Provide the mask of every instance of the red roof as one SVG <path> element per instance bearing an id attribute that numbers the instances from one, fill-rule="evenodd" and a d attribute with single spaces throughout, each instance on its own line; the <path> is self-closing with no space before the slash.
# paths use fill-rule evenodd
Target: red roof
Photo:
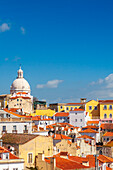
<path id="1" fill-rule="evenodd" d="M 90 124 L 97 124 L 95 125 L 99 124 L 99 121 L 89 121 L 88 120 L 87 125 Z"/>
<path id="2" fill-rule="evenodd" d="M 113 100 L 99 100 L 100 105 L 101 104 L 105 104 L 106 102 L 106 104 L 113 103 Z"/>
<path id="3" fill-rule="evenodd" d="M 113 123 L 103 123 L 100 125 L 100 128 L 105 129 L 111 130 L 110 129 L 112 130 L 113 128 Z"/>
<path id="4" fill-rule="evenodd" d="M 79 163 L 72 160 L 66 159 L 60 157 L 56 157 L 56 167 L 57 167 L 63 170 L 77 169 L 81 169 L 88 168 L 87 166 L 82 165 Z"/>
<path id="5" fill-rule="evenodd" d="M 68 103 L 65 105 L 70 105 L 68 106 L 75 105 L 82 105 L 86 103 Z"/>
<path id="6" fill-rule="evenodd" d="M 55 140 L 60 140 L 64 139 L 71 140 L 72 138 L 64 135 L 62 134 L 56 134 L 52 135 L 52 138 Z"/>
<path id="7" fill-rule="evenodd" d="M 93 129 L 98 129 L 100 128 L 94 125 L 89 125 L 82 128 L 83 129 L 90 129 L 88 128 Z"/>
<path id="8" fill-rule="evenodd" d="M 14 112 L 18 112 L 16 111 L 23 108 L 10 108 L 10 111 Z"/>
<path id="9" fill-rule="evenodd" d="M 18 95 L 19 94 L 29 94 L 25 92 L 17 92 L 16 94 Z"/>
<path id="10" fill-rule="evenodd" d="M 32 120 L 37 120 L 37 121 L 41 120 L 41 117 L 39 116 L 34 116 L 33 115 Z"/>
<path id="11" fill-rule="evenodd" d="M 94 140 L 94 138 L 87 135 L 83 135 L 79 137 L 76 138 L 90 139 Z"/>
<path id="12" fill-rule="evenodd" d="M 0 153 L 9 153 L 9 159 L 19 159 L 19 157 L 18 157 L 13 154 L 8 150 L 5 148 L 0 146 Z"/>
<path id="13" fill-rule="evenodd" d="M 88 159 L 85 157 L 73 156 L 68 156 L 69 159 L 77 162 L 80 163 L 88 162 Z"/>
<path id="14" fill-rule="evenodd" d="M 102 162 L 105 163 L 105 162 L 108 163 L 112 163 L 113 162 L 113 158 L 108 157 L 104 155 L 99 155 L 97 159 Z"/>
<path id="15" fill-rule="evenodd" d="M 59 112 L 55 114 L 55 117 L 68 117 L 69 115 L 69 113 L 67 112 Z"/>
<path id="16" fill-rule="evenodd" d="M 102 136 L 112 136 L 113 138 L 113 132 L 107 132 Z"/>
<path id="17" fill-rule="evenodd" d="M 72 111 L 86 111 L 84 109 L 78 108 L 79 109 L 69 110 Z"/>
<path id="18" fill-rule="evenodd" d="M 20 115 L 11 111 L 6 108 L 3 110 L 9 113 L 15 115 L 13 116 L 22 117 L 27 117 L 23 115 Z"/>
<path id="19" fill-rule="evenodd" d="M 53 119 L 49 118 L 44 118 L 39 121 L 55 121 Z"/>
<path id="20" fill-rule="evenodd" d="M 10 99 L 15 99 L 19 98 L 28 99 L 32 99 L 30 97 L 26 96 L 16 96 L 14 97 L 10 97 Z"/>
<path id="21" fill-rule="evenodd" d="M 85 129 L 87 130 L 83 130 L 78 133 L 98 133 L 98 132 L 92 129 Z"/>

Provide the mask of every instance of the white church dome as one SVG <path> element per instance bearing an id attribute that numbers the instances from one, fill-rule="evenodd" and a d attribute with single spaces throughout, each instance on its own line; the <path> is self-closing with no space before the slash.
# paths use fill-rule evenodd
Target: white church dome
<path id="1" fill-rule="evenodd" d="M 14 80 L 10 88 L 10 92 L 11 94 L 19 92 L 23 92 L 30 93 L 30 86 L 28 82 L 23 78 L 23 71 L 20 66 L 20 69 L 18 71 L 18 75 L 17 79 Z"/>

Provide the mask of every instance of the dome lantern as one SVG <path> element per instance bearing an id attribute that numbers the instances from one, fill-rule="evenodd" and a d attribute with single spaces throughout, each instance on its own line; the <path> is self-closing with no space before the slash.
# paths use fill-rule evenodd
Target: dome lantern
<path id="1" fill-rule="evenodd" d="M 30 90 L 31 92 L 30 87 L 30 86 L 28 82 L 23 78 L 23 71 L 20 66 L 20 69 L 18 71 L 18 76 L 13 82 L 10 88 L 10 93 L 13 94 L 19 92 L 25 92 L 29 94 L 30 94 Z"/>
<path id="2" fill-rule="evenodd" d="M 21 69 L 21 65 L 20 68 L 18 71 L 18 78 L 23 78 L 23 70 Z"/>

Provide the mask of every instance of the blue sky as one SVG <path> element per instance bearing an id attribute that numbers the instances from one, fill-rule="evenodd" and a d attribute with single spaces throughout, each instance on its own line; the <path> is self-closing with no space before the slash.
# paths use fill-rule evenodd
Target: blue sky
<path id="1" fill-rule="evenodd" d="M 113 25 L 113 0 L 104 1 L 106 0 L 53 0 L 23 0 L 25 1 L 19 0 L 1 0 L 0 3 L 0 67 L 1 73 L 0 94 L 9 93 L 12 81 L 16 78 L 19 65 L 21 64 L 24 71 L 24 76 L 28 81 L 31 86 L 32 91 L 32 95 L 37 97 L 41 100 L 46 99 L 48 103 L 53 102 L 78 102 L 80 97 L 85 97 L 88 99 L 108 99 L 113 98 Z"/>

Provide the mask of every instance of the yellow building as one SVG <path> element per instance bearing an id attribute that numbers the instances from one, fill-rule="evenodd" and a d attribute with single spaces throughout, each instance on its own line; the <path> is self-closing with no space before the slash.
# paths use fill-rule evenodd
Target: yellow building
<path id="1" fill-rule="evenodd" d="M 85 109 L 87 113 L 88 112 L 91 119 L 99 119 L 100 117 L 100 111 L 99 106 L 99 102 L 94 100 L 92 100 L 88 101 L 85 105 Z"/>
<path id="2" fill-rule="evenodd" d="M 113 100 L 101 100 L 99 101 L 100 113 L 100 119 L 104 119 L 113 118 Z"/>
<path id="3" fill-rule="evenodd" d="M 31 113 L 31 116 L 35 116 L 38 115 L 41 116 L 39 115 L 45 116 L 43 115 L 50 117 L 52 117 L 55 113 L 55 111 L 50 109 L 46 109 L 48 110 L 36 110 L 35 113 Z"/>
<path id="4" fill-rule="evenodd" d="M 63 111 L 68 112 L 68 111 L 80 108 L 85 108 L 85 106 L 86 98 L 81 98 L 81 99 L 80 103 L 54 103 L 49 105 L 49 108 L 53 110 L 55 110 L 55 112 L 59 112 Z"/>
<path id="5" fill-rule="evenodd" d="M 52 137 L 45 136 L 41 136 L 28 134 L 6 134 L 2 136 L 3 143 L 3 147 L 4 145 L 7 149 L 10 146 L 14 147 L 14 153 L 21 158 L 23 158 L 25 162 L 24 164 L 26 170 L 26 167 L 34 167 L 35 165 L 35 159 L 39 152 L 40 153 L 44 153 L 44 156 L 52 156 L 53 154 L 53 141 Z"/>

